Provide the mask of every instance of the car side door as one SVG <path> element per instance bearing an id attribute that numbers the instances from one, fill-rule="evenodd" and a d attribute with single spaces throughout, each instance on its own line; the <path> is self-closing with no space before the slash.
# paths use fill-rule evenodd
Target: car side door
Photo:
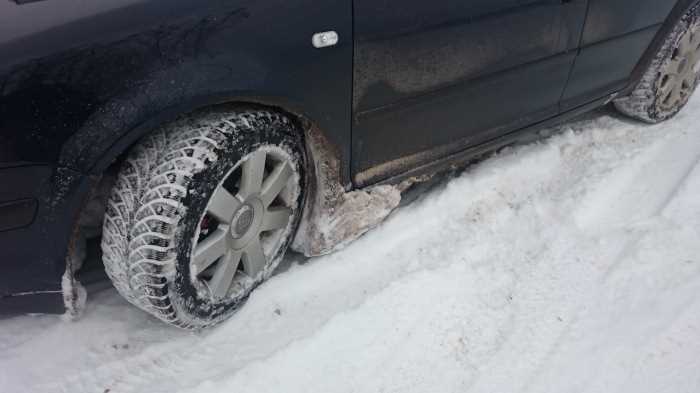
<path id="1" fill-rule="evenodd" d="M 356 185 L 367 185 L 400 173 L 408 169 L 448 155 L 557 114 L 558 106 L 575 54 L 587 0 L 354 0 L 354 31 L 355 37 L 354 66 L 352 171 Z"/>
<path id="2" fill-rule="evenodd" d="M 590 0 L 584 29 L 582 34 L 579 54 L 575 62 L 568 85 L 562 98 L 562 110 L 568 110 L 598 99 L 603 98 L 625 87 L 629 80 L 634 69 L 674 7 L 679 4 L 679 0 Z"/>

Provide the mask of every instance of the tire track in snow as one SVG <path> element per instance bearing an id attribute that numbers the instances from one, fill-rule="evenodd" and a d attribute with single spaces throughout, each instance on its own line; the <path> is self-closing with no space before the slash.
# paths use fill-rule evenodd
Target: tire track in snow
<path id="1" fill-rule="evenodd" d="M 700 133 L 684 133 L 680 135 L 672 135 L 658 143 L 624 168 L 598 184 L 597 192 L 590 196 L 588 202 L 583 204 L 584 216 L 579 210 L 575 216 L 580 226 L 582 216 L 586 218 L 582 229 L 596 236 L 608 236 L 618 227 L 618 231 L 633 230 L 631 235 L 621 237 L 622 242 L 609 249 L 607 260 L 611 261 L 602 273 L 591 271 L 592 275 L 584 276 L 590 284 L 589 293 L 596 293 L 611 277 L 645 236 L 645 231 L 634 232 L 634 228 L 645 221 L 659 217 L 675 199 L 679 192 L 688 181 L 691 174 L 700 170 Z M 573 327 L 577 325 L 581 317 L 581 313 L 595 306 L 596 300 L 582 296 L 577 304 L 572 304 L 565 324 L 550 345 L 548 351 L 539 361 L 534 371 L 525 373 L 520 377 L 526 381 L 518 391 L 543 391 L 532 388 L 536 381 L 552 364 L 563 343 L 570 341 Z M 494 381 L 488 379 L 473 391 L 487 391 Z M 650 183 L 654 187 L 653 191 L 637 185 L 650 184 L 648 179 L 657 180 Z M 606 188 L 614 184 L 613 193 Z M 593 207 L 594 212 L 584 211 Z M 687 306 L 694 304 L 696 299 Z"/>
<path id="2" fill-rule="evenodd" d="M 550 360 L 559 350 L 560 345 L 567 340 L 571 329 L 579 320 L 579 310 L 585 310 L 588 306 L 586 293 L 594 293 L 595 289 L 603 285 L 599 280 L 604 280 L 625 257 L 626 251 L 636 243 L 643 234 L 636 234 L 629 238 L 623 238 L 624 242 L 607 250 L 606 255 L 596 255 L 597 258 L 612 261 L 605 273 L 592 268 L 583 274 L 567 277 L 574 280 L 587 282 L 580 291 L 579 302 L 570 303 L 564 312 L 560 313 L 566 323 L 559 328 L 555 322 L 548 325 L 555 331 L 547 331 L 546 337 L 556 337 L 552 342 L 532 344 L 533 338 L 543 334 L 532 334 L 526 331 L 512 334 L 512 348 L 502 350 L 504 357 L 492 360 L 494 373 L 484 377 L 472 387 L 472 391 L 490 391 L 493 386 L 507 385 L 504 380 L 525 381 L 517 391 L 529 391 L 530 385 L 542 371 L 551 366 Z M 689 174 L 697 164 L 700 151 L 700 133 L 691 135 L 685 134 L 680 138 L 674 135 L 669 142 L 659 144 L 651 151 L 656 154 L 643 154 L 642 164 L 650 164 L 652 159 L 663 158 L 662 165 L 654 168 L 657 174 L 667 173 L 666 177 L 652 194 L 642 195 L 653 198 L 624 201 L 631 206 L 641 206 L 640 210 L 634 211 L 635 215 L 625 214 L 628 210 L 606 209 L 610 205 L 592 204 L 603 206 L 606 213 L 593 215 L 598 219 L 589 221 L 591 232 L 597 236 L 607 236 L 605 232 L 597 229 L 605 225 L 609 232 L 610 212 L 617 213 L 614 222 L 621 224 L 633 224 L 639 220 L 659 215 L 668 204 L 672 201 L 678 190 L 687 180 Z M 624 175 L 640 181 L 648 172 L 635 170 L 645 167 L 634 161 Z M 545 271 L 538 273 L 545 277 L 554 267 L 546 266 Z M 616 201 L 615 197 L 608 193 L 605 202 Z M 534 326 L 522 321 L 515 322 L 517 326 Z M 530 347 L 536 347 L 540 355 L 533 355 Z M 504 368 L 511 371 L 506 376 L 501 371 Z M 543 281 L 533 277 L 524 281 Z M 617 173 L 613 172 L 613 178 L 620 177 Z M 536 324 L 540 330 L 547 330 Z M 566 283 L 566 275 L 561 282 Z M 572 282 L 568 283 L 575 287 L 576 283 Z M 608 181 L 599 183 L 605 186 Z M 628 176 L 630 172 L 636 176 Z M 523 316 L 527 320 L 527 312 Z"/>
<path id="3" fill-rule="evenodd" d="M 585 200 L 583 208 L 576 212 L 577 222 L 587 231 L 609 230 L 614 227 L 644 220 L 657 215 L 668 205 L 700 160 L 700 132 L 684 132 L 679 135 L 669 135 L 655 143 L 653 147 L 637 157 L 633 162 L 598 184 L 595 192 Z M 658 125 L 649 129 L 662 128 L 665 125 Z"/>
<path id="4" fill-rule="evenodd" d="M 633 184 L 631 193 L 623 197 L 611 198 L 612 204 L 605 205 L 599 220 L 598 226 L 617 227 L 620 223 L 630 229 L 655 217 L 659 217 L 677 196 L 682 187 L 687 183 L 691 175 L 700 163 L 700 132 L 684 132 L 678 137 L 671 137 L 652 151 L 653 155 L 646 157 L 639 165 L 635 165 L 634 176 L 629 184 Z M 609 277 L 640 240 L 644 233 L 641 233 L 628 240 L 620 250 L 616 259 L 616 263 L 611 264 L 604 276 Z"/>
<path id="5" fill-rule="evenodd" d="M 640 391 L 644 389 L 660 393 L 695 393 L 700 385 L 699 362 L 688 361 L 684 359 L 697 359 L 697 355 L 700 351 L 700 295 L 695 295 L 693 299 L 686 307 L 658 337 L 644 347 L 645 356 L 639 360 L 631 375 L 621 386 L 620 391 Z M 678 381 L 684 380 L 686 375 L 694 375 L 696 377 L 679 386 Z M 667 354 L 680 351 L 683 355 L 669 360 Z M 658 370 L 667 370 L 664 375 L 659 375 Z M 695 293 L 700 294 L 696 286 Z M 669 362 L 674 364 L 669 368 Z M 679 340 L 678 336 L 684 338 Z"/>

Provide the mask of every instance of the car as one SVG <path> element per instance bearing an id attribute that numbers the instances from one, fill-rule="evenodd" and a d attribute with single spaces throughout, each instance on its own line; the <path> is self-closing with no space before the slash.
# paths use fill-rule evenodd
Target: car
<path id="1" fill-rule="evenodd" d="M 169 324 L 188 329 L 208 328 L 230 317 L 275 269 L 289 247 L 311 257 L 336 251 L 378 224 L 401 203 L 402 193 L 434 175 L 509 145 L 527 140 L 542 129 L 612 102 L 624 114 L 653 124 L 671 118 L 686 104 L 698 83 L 700 10 L 698 0 L 325 0 L 115 0 L 98 2 L 38 0 L 0 1 L 0 314 L 61 313 L 78 317 L 85 302 L 85 285 L 109 277 L 119 293 L 130 302 Z"/>

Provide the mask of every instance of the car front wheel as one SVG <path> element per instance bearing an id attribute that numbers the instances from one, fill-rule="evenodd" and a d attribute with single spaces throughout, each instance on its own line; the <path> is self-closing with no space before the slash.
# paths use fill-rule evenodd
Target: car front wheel
<path id="1" fill-rule="evenodd" d="M 304 157 L 301 139 L 292 121 L 283 115 L 265 110 L 217 110 L 198 116 L 182 119 L 147 136 L 130 153 L 123 165 L 107 205 L 103 228 L 102 249 L 105 268 L 116 288 L 127 300 L 164 321 L 183 328 L 203 328 L 224 320 L 234 312 L 258 285 L 270 276 L 281 260 L 298 224 L 304 195 Z"/>

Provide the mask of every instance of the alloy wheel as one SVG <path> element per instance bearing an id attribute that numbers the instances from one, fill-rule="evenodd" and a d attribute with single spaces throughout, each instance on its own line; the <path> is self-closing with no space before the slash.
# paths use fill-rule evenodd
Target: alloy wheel
<path id="1" fill-rule="evenodd" d="M 295 171 L 289 157 L 279 152 L 260 148 L 243 158 L 218 186 L 209 200 L 196 237 L 190 264 L 190 274 L 193 280 L 201 282 L 208 288 L 213 298 L 222 299 L 232 296 L 236 297 L 247 292 L 268 267 L 275 251 L 286 236 L 285 232 L 294 214 L 290 198 L 285 197 L 296 184 Z"/>
<path id="2" fill-rule="evenodd" d="M 659 108 L 663 111 L 672 111 L 687 101 L 694 89 L 697 82 L 699 68 L 700 54 L 700 35 L 698 34 L 698 25 L 694 24 L 681 38 L 669 61 L 664 68 L 661 73 L 658 93 L 660 98 L 659 103 Z"/>

